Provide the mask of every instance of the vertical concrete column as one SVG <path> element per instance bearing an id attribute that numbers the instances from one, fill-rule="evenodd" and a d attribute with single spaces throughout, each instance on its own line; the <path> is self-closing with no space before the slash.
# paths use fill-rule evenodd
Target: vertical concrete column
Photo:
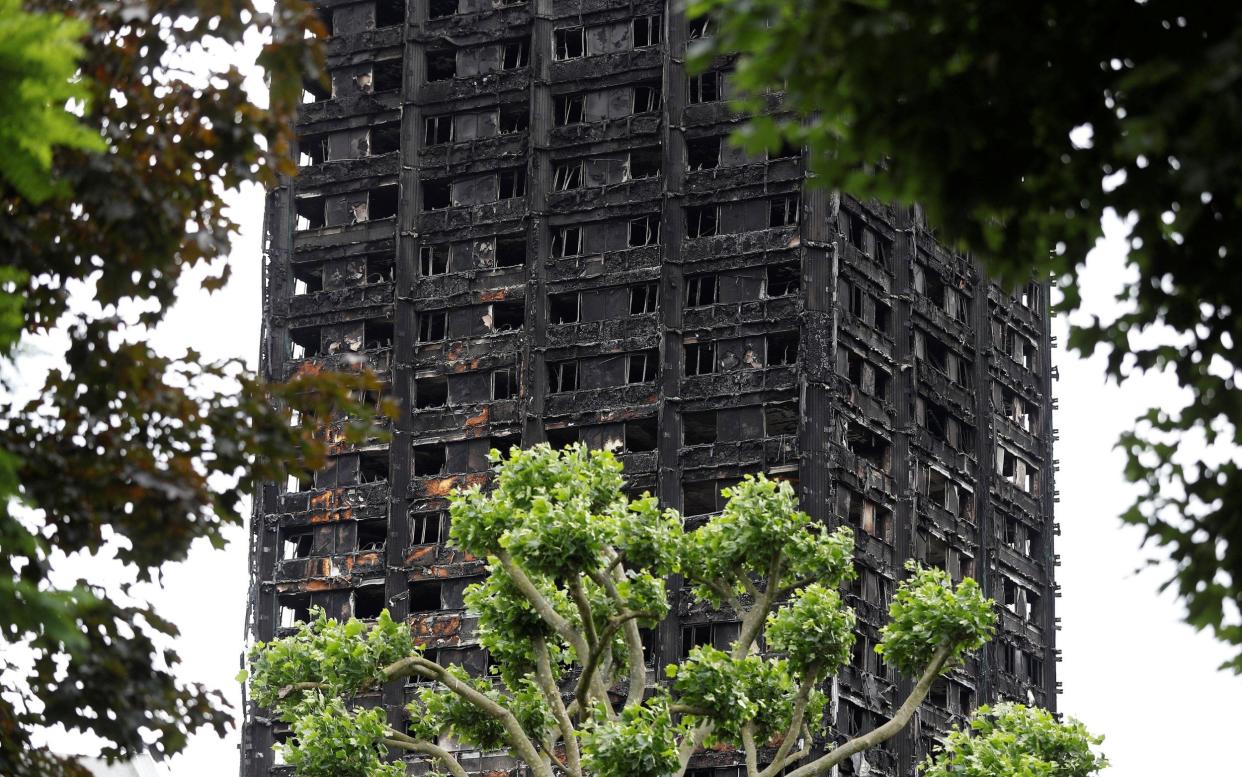
<path id="1" fill-rule="evenodd" d="M 530 215 L 527 242 L 528 249 L 526 295 L 526 345 L 523 353 L 522 376 L 523 404 L 525 409 L 523 443 L 527 445 L 544 440 L 543 420 L 547 387 L 546 346 L 547 342 L 546 267 L 550 254 L 551 235 L 547 202 L 552 185 L 552 167 L 550 150 L 553 109 L 550 78 L 554 18 L 552 0 L 531 0 L 534 9 L 531 45 L 530 118 L 527 184 L 527 200 Z"/>

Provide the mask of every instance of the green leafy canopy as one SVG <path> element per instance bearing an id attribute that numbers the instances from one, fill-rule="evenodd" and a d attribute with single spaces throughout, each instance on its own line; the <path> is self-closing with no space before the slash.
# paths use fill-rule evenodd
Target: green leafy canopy
<path id="1" fill-rule="evenodd" d="M 734 137 L 751 151 L 774 150 L 784 142 L 805 148 L 814 182 L 882 203 L 917 204 L 927 221 L 919 229 L 971 254 L 1008 286 L 1053 277 L 1063 296 L 1061 312 L 1076 312 L 1067 346 L 1083 355 L 1104 352 L 1107 377 L 1117 381 L 1148 371 L 1170 373 L 1187 394 L 1185 406 L 1152 408 L 1118 441 L 1126 460 L 1124 476 L 1138 486 L 1138 497 L 1121 519 L 1144 528 L 1147 540 L 1163 549 L 1177 570 L 1170 581 L 1187 605 L 1187 621 L 1238 648 L 1226 665 L 1242 673 L 1242 552 L 1242 409 L 1236 377 L 1242 365 L 1242 152 L 1235 138 L 1242 119 L 1242 79 L 1236 66 L 1242 47 L 1242 10 L 1234 3 L 1058 0 L 1019 4 L 971 0 L 856 2 L 850 0 L 693 0 L 689 13 L 711 15 L 711 35 L 691 43 L 690 68 L 730 68 L 729 94 L 739 108 L 757 117 L 741 123 Z M 1137 280 L 1121 285 L 1115 318 L 1083 309 L 1077 278 L 1109 212 L 1129 225 L 1127 267 Z M 1200 458 L 1192 444 L 1201 434 L 1211 450 Z"/>

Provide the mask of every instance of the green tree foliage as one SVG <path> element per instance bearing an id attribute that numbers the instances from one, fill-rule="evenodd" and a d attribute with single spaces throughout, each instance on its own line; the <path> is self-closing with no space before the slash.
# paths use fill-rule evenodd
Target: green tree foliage
<path id="1" fill-rule="evenodd" d="M 86 32 L 86 23 L 56 14 L 27 13 L 18 0 L 0 0 L 0 117 L 0 146 L 6 150 L 0 157 L 0 175 L 18 192 L 34 202 L 43 202 L 53 193 L 53 183 L 49 176 L 53 147 L 60 145 L 96 151 L 104 149 L 103 141 L 67 111 L 68 100 L 84 100 L 88 94 L 81 85 L 73 82 L 82 48 L 76 40 Z"/>
<path id="2" fill-rule="evenodd" d="M 259 13 L 250 2 L 116 3 L 99 0 L 0 0 L 0 241 L 0 365 L 10 377 L 23 339 L 58 328 L 69 344 L 32 401 L 6 384 L 0 406 L 0 561 L 9 573 L 0 577 L 0 628 L 8 654 L 29 656 L 30 671 L 7 660 L 0 666 L 6 688 L 0 703 L 0 773 L 11 775 L 83 774 L 79 766 L 32 746 L 31 730 L 57 724 L 104 739 L 105 755 L 124 757 L 145 749 L 160 755 L 178 752 L 194 730 L 209 726 L 222 733 L 230 719 L 218 694 L 174 679 L 177 654 L 166 647 L 177 628 L 148 606 L 111 600 L 87 580 L 62 588 L 50 581 L 52 555 L 112 549 L 139 580 L 151 580 L 165 562 L 183 559 L 196 538 L 221 546 L 224 527 L 241 522 L 242 499 L 253 480 L 283 478 L 286 461 L 299 473 L 322 466 L 330 446 L 375 433 L 377 412 L 351 401 L 352 392 L 379 386 L 374 375 L 305 374 L 285 385 L 267 387 L 236 362 L 212 363 L 191 352 L 175 359 L 154 352 L 145 339 L 162 319 L 187 271 L 224 259 L 238 227 L 225 214 L 224 193 L 248 182 L 270 183 L 296 170 L 288 156 L 300 84 L 320 71 L 316 16 L 306 4 L 282 1 L 276 18 Z M 270 109 L 255 107 L 238 70 L 207 67 L 197 83 L 186 83 L 176 66 L 198 45 L 238 45 L 246 35 L 272 35 L 261 57 L 272 87 Z M 74 286 L 93 293 L 96 313 L 69 304 Z M 216 263 L 206 286 L 217 289 L 227 274 L 227 263 Z M 288 410 L 297 410 L 305 422 L 291 427 Z"/>
<path id="3" fill-rule="evenodd" d="M 713 33 L 692 52 L 692 66 L 700 68 L 738 51 L 731 82 L 738 107 L 758 115 L 770 92 L 781 91 L 784 114 L 751 120 L 736 134 L 750 149 L 776 148 L 783 139 L 806 147 L 818 180 L 864 198 L 920 204 L 943 239 L 975 253 L 996 276 L 1013 283 L 1053 274 L 1064 296 L 1063 311 L 1081 308 L 1075 277 L 1101 233 L 1101 218 L 1109 208 L 1132 223 L 1127 263 L 1139 279 L 1118 294 L 1123 313 L 1111 323 L 1090 316 L 1071 330 L 1069 346 L 1087 356 L 1102 348 L 1113 380 L 1152 370 L 1172 372 L 1191 398 L 1183 408 L 1153 407 L 1119 441 L 1127 459 L 1125 476 L 1140 487 L 1138 499 L 1122 517 L 1166 551 L 1176 566 L 1173 584 L 1187 604 L 1189 622 L 1240 648 L 1228 665 L 1242 673 L 1242 476 L 1235 446 L 1242 441 L 1242 408 L 1236 383 L 1242 355 L 1238 310 L 1242 305 L 1242 231 L 1237 227 L 1242 199 L 1242 158 L 1233 133 L 1242 120 L 1242 10 L 1230 3 L 1108 0 L 1026 3 L 817 0 L 696 0 L 690 13 L 711 15 Z M 1219 450 L 1205 462 L 1178 456 L 1180 441 L 1200 435 Z"/>
<path id="4" fill-rule="evenodd" d="M 681 777 L 692 755 L 704 746 L 726 746 L 744 752 L 749 777 L 822 775 L 851 755 L 890 739 L 906 725 L 938 676 L 984 644 L 994 632 L 994 608 L 970 579 L 954 587 L 942 572 L 913 566 L 899 588 L 878 651 L 915 680 L 912 690 L 888 723 L 824 752 L 826 696 L 819 687 L 850 660 L 856 618 L 836 590 L 854 576 L 852 532 L 847 526 L 830 532 L 799 511 L 790 484 L 751 476 L 726 491 L 727 508 L 694 531 L 685 531 L 675 511 L 660 511 L 649 496 L 631 500 L 622 493 L 621 466 L 611 454 L 577 445 L 560 452 L 542 445 L 491 456 L 499 468 L 495 490 L 473 487 L 451 497 L 452 545 L 486 560 L 489 576 L 467 590 L 467 603 L 478 619 L 479 640 L 491 652 L 492 675 L 479 678 L 429 660 L 406 627 L 395 625 L 385 611 L 373 625 L 331 622 L 322 611 L 293 634 L 253 648 L 249 658 L 252 697 L 291 726 L 294 736 L 281 746 L 299 774 L 356 777 L 396 774 L 386 749 L 410 753 L 457 777 L 467 777 L 461 765 L 437 744 L 445 734 L 466 748 L 505 749 L 539 777 Z M 665 579 L 680 574 L 704 600 L 741 618 L 740 634 L 727 650 L 697 646 L 681 664 L 665 667 L 666 683 L 649 689 L 639 626 L 654 626 L 668 614 Z M 404 726 L 386 727 L 373 711 L 349 708 L 347 701 L 398 678 L 425 682 Z M 1028 736 L 1009 749 L 1042 763 L 1061 758 L 1047 743 L 1090 751 L 1086 732 L 1039 718 L 1047 736 Z M 777 748 L 770 762 L 758 762 L 763 747 Z M 998 771 L 999 777 L 1062 772 Z"/>
<path id="5" fill-rule="evenodd" d="M 1076 720 L 1059 721 L 1046 710 L 1013 704 L 1000 704 L 993 707 L 983 706 L 977 710 L 969 728 L 951 732 L 937 753 L 925 761 L 921 773 L 925 777 L 994 777 L 1000 775 L 1087 777 L 1107 767 L 1107 760 L 1091 749 L 1102 742 L 1102 738 L 1093 736 Z"/>

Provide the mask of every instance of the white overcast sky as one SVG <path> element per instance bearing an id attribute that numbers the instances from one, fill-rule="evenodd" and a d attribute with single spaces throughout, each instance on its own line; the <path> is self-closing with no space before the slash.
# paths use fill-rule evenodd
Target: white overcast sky
<path id="1" fill-rule="evenodd" d="M 1062 377 L 1053 387 L 1061 409 L 1053 416 L 1061 434 L 1054 453 L 1060 461 L 1058 519 L 1063 530 L 1055 545 L 1062 563 L 1055 573 L 1064 593 L 1055 605 L 1064 627 L 1056 638 L 1064 656 L 1057 673 L 1065 689 L 1058 706 L 1107 738 L 1103 747 L 1112 764 L 1107 777 L 1165 777 L 1171 774 L 1222 774 L 1237 770 L 1236 743 L 1242 731 L 1242 678 L 1215 670 L 1229 653 L 1206 633 L 1197 633 L 1181 621 L 1182 607 L 1171 595 L 1156 592 L 1167 571 L 1158 567 L 1136 574 L 1148 556 L 1139 549 L 1140 534 L 1119 524 L 1117 517 L 1130 502 L 1132 491 L 1121 476 L 1122 457 L 1113 444 L 1135 416 L 1150 406 L 1178 407 L 1185 402 L 1172 379 L 1135 379 L 1120 387 L 1103 382 L 1102 359 L 1081 360 L 1058 348 L 1053 359 Z M 166 568 L 162 588 L 151 592 L 156 607 L 180 627 L 181 678 L 224 690 L 237 708 L 241 696 L 235 680 L 242 649 L 244 609 L 248 585 L 246 531 L 235 527 L 228 548 L 215 552 L 203 542 L 186 562 Z M 155 337 L 156 345 L 172 355 L 192 346 L 209 358 L 242 357 L 255 367 L 258 352 L 262 192 L 253 187 L 232 196 L 233 214 L 244 226 L 232 255 L 233 279 L 223 291 L 210 296 L 189 283 Z M 1090 254 L 1082 282 L 1085 307 L 1107 320 L 1116 314 L 1115 291 L 1129 278 L 1122 264 L 1124 226 L 1115 218 L 1106 223 L 1107 238 Z M 202 732 L 167 767 L 175 777 L 216 777 L 237 772 L 239 735 L 236 727 L 225 740 Z M 49 739 L 62 752 L 92 753 L 92 742 L 62 733 Z M 1053 331 L 1064 345 L 1066 321 L 1057 321 Z M 94 564 L 75 562 L 71 571 L 75 576 Z M 112 573 L 100 570 L 98 580 Z"/>

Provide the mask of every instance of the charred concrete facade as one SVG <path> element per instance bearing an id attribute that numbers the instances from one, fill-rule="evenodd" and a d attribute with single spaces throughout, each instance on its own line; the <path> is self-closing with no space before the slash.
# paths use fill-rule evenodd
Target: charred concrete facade
<path id="1" fill-rule="evenodd" d="M 813 518 L 857 529 L 859 577 L 849 594 L 861 617 L 855 662 L 834 681 L 833 724 L 841 736 L 867 730 L 903 696 L 909 681 L 888 673 L 871 650 L 906 557 L 975 577 L 1004 608 L 995 642 L 937 686 L 909 733 L 865 757 L 872 774 L 909 775 L 939 730 L 984 702 L 1005 698 L 1054 706 L 1056 683 L 1051 367 L 1046 283 L 1010 294 L 990 282 L 971 261 L 944 249 L 916 210 L 881 207 L 810 185 L 797 150 L 755 159 L 723 142 L 739 118 L 727 105 L 730 61 L 692 78 L 682 66 L 688 42 L 711 33 L 710 23 L 686 21 L 673 2 L 637 0 L 322 0 L 332 90 L 312 87 L 300 118 L 301 175 L 268 197 L 262 369 L 275 380 L 306 370 L 365 363 L 382 375 L 403 408 L 390 444 L 343 448 L 313 482 L 268 484 L 256 500 L 251 553 L 251 632 L 268 640 L 318 604 L 337 616 L 373 617 L 382 607 L 407 620 L 439 658 L 486 671 L 461 594 L 482 568 L 447 548 L 446 497 L 455 487 L 488 479 L 488 449 L 579 441 L 619 452 L 634 492 L 650 491 L 695 522 L 720 508 L 719 488 L 756 471 L 790 479 Z M 728 642 L 737 626 L 727 613 L 701 611 L 676 592 L 675 618 L 649 637 L 652 672 L 704 641 Z M 250 708 L 242 747 L 242 775 L 280 774 L 269 747 L 284 734 Z M 739 770 L 731 753 L 709 752 L 694 762 L 694 777 L 730 777 Z M 393 685 L 372 699 L 398 722 L 408 689 Z M 467 769 L 502 772 L 512 766 L 494 754 L 462 753 Z M 864 771 L 857 757 L 843 773 Z"/>

